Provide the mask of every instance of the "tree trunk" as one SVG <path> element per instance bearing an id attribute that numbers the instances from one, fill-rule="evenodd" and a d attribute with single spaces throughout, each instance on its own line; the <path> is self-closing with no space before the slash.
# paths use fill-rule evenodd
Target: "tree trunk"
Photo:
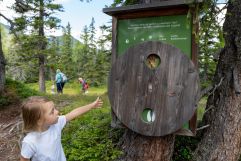
<path id="1" fill-rule="evenodd" d="M 54 82 L 55 80 L 55 70 L 53 66 L 50 67 L 50 72 L 51 82 Z"/>
<path id="2" fill-rule="evenodd" d="M 229 1 L 227 11 L 224 27 L 225 48 L 221 54 L 217 67 L 214 79 L 214 89 L 213 94 L 209 96 L 207 104 L 207 108 L 208 110 L 204 117 L 204 122 L 211 126 L 204 132 L 203 137 L 196 150 L 194 154 L 194 161 L 238 161 L 241 151 L 241 97 L 240 93 L 241 77 L 241 30 L 240 26 L 241 14 L 241 1 Z"/>
<path id="3" fill-rule="evenodd" d="M 124 152 L 123 156 L 120 158 L 116 160 L 121 161 L 170 161 L 173 153 L 175 136 L 174 135 L 170 135 L 163 137 L 153 137 L 143 136 L 136 133 L 128 129 L 127 129 L 124 134 L 121 141 L 121 146 Z"/>
<path id="4" fill-rule="evenodd" d="M 42 92 L 46 92 L 45 81 L 45 55 L 43 53 L 46 48 L 46 44 L 45 40 L 43 40 L 45 36 L 44 35 L 44 1 L 42 0 L 40 0 L 40 7 L 39 14 L 40 20 L 39 31 L 39 35 L 41 39 L 39 43 L 39 53 L 40 51 L 39 58 L 39 90 Z"/>
<path id="5" fill-rule="evenodd" d="M 42 92 L 46 92 L 45 81 L 45 57 L 42 53 L 40 56 L 39 54 L 39 91 Z"/>
<path id="6" fill-rule="evenodd" d="M 0 28 L 0 94 L 3 93 L 5 86 L 5 68 L 6 62 L 4 56 L 4 54 L 2 48 L 1 33 L 1 25 Z"/>

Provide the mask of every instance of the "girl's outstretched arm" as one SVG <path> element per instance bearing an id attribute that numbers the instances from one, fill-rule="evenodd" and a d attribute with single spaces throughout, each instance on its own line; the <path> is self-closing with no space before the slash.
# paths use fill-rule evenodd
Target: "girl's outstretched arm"
<path id="1" fill-rule="evenodd" d="M 66 120 L 69 121 L 70 121 L 83 114 L 91 110 L 92 109 L 96 108 L 100 108 L 101 107 L 103 103 L 101 99 L 98 97 L 95 101 L 87 105 L 79 107 L 73 110 L 67 114 L 64 116 L 66 116 Z"/>

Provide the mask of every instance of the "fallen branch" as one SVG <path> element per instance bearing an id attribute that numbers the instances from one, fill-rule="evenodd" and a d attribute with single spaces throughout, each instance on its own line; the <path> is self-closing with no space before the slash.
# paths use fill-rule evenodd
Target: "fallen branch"
<path id="1" fill-rule="evenodd" d="M 209 124 L 207 125 L 206 125 L 196 129 L 196 131 L 198 131 L 206 128 L 210 126 Z"/>
<path id="2" fill-rule="evenodd" d="M 216 106 L 211 105 L 209 109 L 208 107 L 207 111 L 206 109 L 203 115 L 209 111 L 210 110 L 214 108 Z"/>

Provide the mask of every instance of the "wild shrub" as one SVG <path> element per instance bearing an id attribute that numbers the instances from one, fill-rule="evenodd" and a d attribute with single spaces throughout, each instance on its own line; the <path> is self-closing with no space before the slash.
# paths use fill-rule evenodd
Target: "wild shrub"
<path id="1" fill-rule="evenodd" d="M 106 95 L 103 99 L 104 103 L 103 107 L 100 109 L 95 109 L 75 120 L 70 122 L 64 129 L 62 137 L 62 142 L 66 156 L 68 161 L 81 161 L 85 160 L 92 161 L 101 161 L 99 160 L 107 161 L 114 160 L 123 153 L 116 147 L 118 140 L 122 134 L 122 131 L 117 129 L 112 129 L 110 126 L 111 119 L 110 110 L 109 106 L 107 102 L 107 98 Z M 72 109 L 76 105 L 71 105 L 71 107 L 68 107 L 61 110 L 62 113 L 66 113 Z M 95 97 L 82 97 L 87 101 L 91 102 L 90 99 L 96 98 Z M 86 103 L 81 102 L 84 104 Z"/>
<path id="2" fill-rule="evenodd" d="M 0 107 L 3 107 L 15 102 L 19 101 L 20 100 L 28 97 L 31 96 L 37 95 L 41 95 L 40 93 L 35 90 L 31 89 L 26 85 L 23 83 L 9 79 L 6 79 L 6 88 L 4 93 L 0 95 Z"/>
<path id="3" fill-rule="evenodd" d="M 176 136 L 174 148 L 174 152 L 173 157 L 172 156 L 173 161 L 188 161 L 192 160 L 192 154 L 194 151 L 200 139 L 198 136 L 194 137 L 182 136 Z"/>

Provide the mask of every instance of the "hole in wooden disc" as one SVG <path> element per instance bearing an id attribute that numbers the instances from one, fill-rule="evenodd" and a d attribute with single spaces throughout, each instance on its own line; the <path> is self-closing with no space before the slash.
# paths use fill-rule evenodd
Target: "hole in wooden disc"
<path id="1" fill-rule="evenodd" d="M 149 108 L 145 108 L 147 109 L 144 109 L 141 116 L 142 116 L 142 120 L 147 123 L 151 123 L 154 122 L 155 118 L 155 114 L 153 110 Z"/>
<path id="2" fill-rule="evenodd" d="M 146 60 L 146 64 L 150 69 L 154 69 L 158 67 L 160 65 L 161 61 L 160 57 L 158 55 L 154 54 L 150 54 L 147 58 Z"/>

